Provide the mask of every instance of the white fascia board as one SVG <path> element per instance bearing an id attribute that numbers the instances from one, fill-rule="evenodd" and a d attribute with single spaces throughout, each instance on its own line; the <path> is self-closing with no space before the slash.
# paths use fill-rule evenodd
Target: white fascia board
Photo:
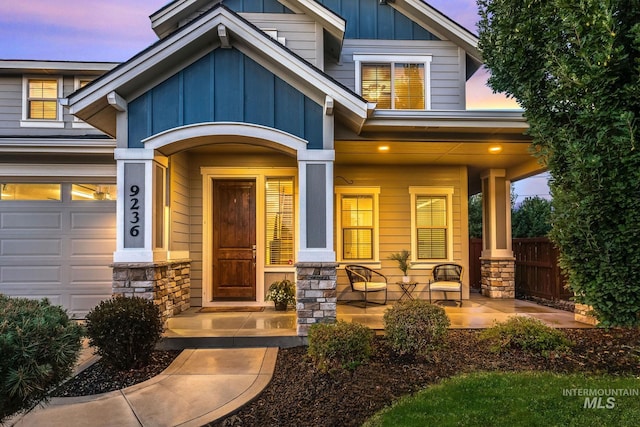
<path id="1" fill-rule="evenodd" d="M 482 63 L 482 56 L 478 48 L 478 37 L 473 34 L 422 0 L 396 0 L 392 3 L 388 3 L 391 7 L 421 23 L 437 35 L 453 41 L 466 51 L 473 58 Z"/>
<path id="2" fill-rule="evenodd" d="M 362 119 L 367 118 L 367 103 L 346 90 L 304 61 L 296 57 L 274 40 L 266 36 L 254 27 L 248 24 L 233 12 L 220 8 L 208 18 L 201 19 L 189 26 L 188 31 L 178 32 L 154 45 L 145 52 L 95 82 L 85 90 L 72 94 L 68 99 L 70 113 L 75 114 L 95 103 L 104 100 L 108 94 L 118 89 L 143 72 L 152 68 L 174 54 L 179 55 L 182 48 L 204 37 L 207 33 L 216 34 L 218 25 L 223 23 L 232 34 L 232 45 L 235 38 L 245 41 L 250 48 L 245 50 L 240 46 L 235 46 L 244 53 L 255 58 L 257 52 L 277 64 L 279 68 L 287 70 L 287 73 L 282 73 L 282 77 L 295 76 L 301 81 L 305 81 L 307 85 L 315 87 L 324 94 L 320 102 L 322 105 L 325 95 L 331 96 L 337 102 Z"/>
<path id="3" fill-rule="evenodd" d="M 161 38 L 163 38 L 169 35 L 176 30 L 180 22 L 194 13 L 198 10 L 204 7 L 207 1 L 199 0 L 179 0 L 171 3 L 153 13 L 150 17 L 152 30 Z"/>
<path id="4" fill-rule="evenodd" d="M 46 141 L 41 138 L 0 138 L 0 152 L 7 153 L 63 153 L 68 154 L 72 153 L 89 154 L 111 154 L 116 146 L 116 141 L 112 139 L 63 139 L 46 139 Z"/>
<path id="5" fill-rule="evenodd" d="M 292 10 L 300 10 L 311 17 L 330 33 L 340 39 L 344 39 L 344 34 L 346 30 L 346 21 L 341 17 L 314 0 L 277 0 L 282 4 Z"/>
<path id="6" fill-rule="evenodd" d="M 366 123 L 367 126 L 385 126 L 412 127 L 419 126 L 456 127 L 483 128 L 481 127 L 493 128 L 498 127 L 508 129 L 520 129 L 527 130 L 529 126 L 522 112 L 518 111 L 483 110 L 462 110 L 460 111 L 415 111 L 376 111 L 373 116 Z"/>
<path id="7" fill-rule="evenodd" d="M 0 60 L 0 71 L 8 71 L 35 72 L 41 71 L 54 72 L 62 72 L 66 71 L 73 72 L 106 72 L 116 67 L 120 63 L 110 62 L 92 62 L 70 61 L 50 61 L 28 60 Z"/>
<path id="8" fill-rule="evenodd" d="M 0 176 L 23 177 L 116 177 L 116 164 L 107 165 L 101 164 L 40 164 L 27 163 L 23 164 L 0 164 Z"/>

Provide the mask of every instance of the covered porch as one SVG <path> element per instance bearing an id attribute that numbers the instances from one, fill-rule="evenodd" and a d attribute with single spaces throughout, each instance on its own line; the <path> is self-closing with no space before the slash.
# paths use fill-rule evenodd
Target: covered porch
<path id="1" fill-rule="evenodd" d="M 200 312 L 200 307 L 194 307 L 179 315 L 167 320 L 167 328 L 164 335 L 163 348 L 207 347 L 231 347 L 277 345 L 283 347 L 288 347 L 306 344 L 306 338 L 298 336 L 296 330 L 296 311 L 290 308 L 287 312 L 276 311 L 271 307 L 266 307 L 263 311 L 249 312 Z M 573 313 L 544 306 L 527 301 L 515 299 L 494 299 L 472 292 L 461 307 L 451 301 L 439 303 L 444 309 L 451 322 L 451 328 L 460 329 L 474 329 L 487 328 L 512 316 L 524 316 L 536 318 L 556 328 L 591 328 L 591 325 L 575 321 Z M 373 329 L 379 334 L 383 333 L 383 317 L 385 310 L 391 307 L 396 301 L 390 301 L 387 305 L 362 307 L 339 302 L 337 306 L 337 320 L 361 323 Z"/>

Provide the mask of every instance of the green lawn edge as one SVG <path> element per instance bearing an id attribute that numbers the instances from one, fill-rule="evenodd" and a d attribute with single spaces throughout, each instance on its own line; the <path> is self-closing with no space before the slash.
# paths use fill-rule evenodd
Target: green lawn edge
<path id="1" fill-rule="evenodd" d="M 365 423 L 362 427 L 405 426 L 528 426 L 638 426 L 640 421 L 640 379 L 634 377 L 590 376 L 582 374 L 557 374 L 545 372 L 494 373 L 480 372 L 461 375 L 444 380 L 413 395 L 402 398 L 391 406 L 380 411 Z"/>

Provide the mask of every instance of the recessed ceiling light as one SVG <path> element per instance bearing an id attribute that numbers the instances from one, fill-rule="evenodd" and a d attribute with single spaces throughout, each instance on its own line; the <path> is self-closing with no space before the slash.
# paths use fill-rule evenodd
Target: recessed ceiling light
<path id="1" fill-rule="evenodd" d="M 501 152 L 503 148 L 501 145 L 493 145 L 488 148 L 488 151 L 493 154 L 497 154 Z"/>

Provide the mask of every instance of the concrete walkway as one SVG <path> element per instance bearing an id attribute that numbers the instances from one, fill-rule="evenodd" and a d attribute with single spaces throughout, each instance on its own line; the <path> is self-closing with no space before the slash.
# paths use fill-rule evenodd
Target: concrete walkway
<path id="1" fill-rule="evenodd" d="M 54 398 L 46 407 L 39 407 L 14 421 L 16 426 L 78 427 L 125 426 L 200 426 L 213 421 L 233 411 L 258 395 L 270 381 L 274 371 L 278 348 L 232 348 L 228 349 L 185 349 L 163 373 L 147 381 L 122 390 L 91 396 L 72 398 Z"/>

